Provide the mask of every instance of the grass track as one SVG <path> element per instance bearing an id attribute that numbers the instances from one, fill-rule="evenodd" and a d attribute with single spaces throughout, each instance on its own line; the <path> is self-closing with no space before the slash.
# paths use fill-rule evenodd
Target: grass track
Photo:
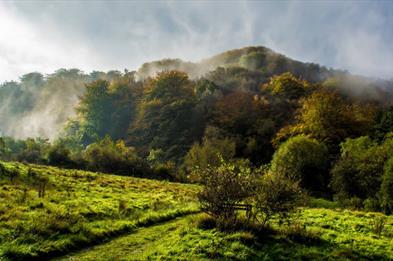
<path id="1" fill-rule="evenodd" d="M 203 230 L 197 227 L 197 220 L 202 215 L 191 215 L 137 230 L 131 234 L 119 237 L 114 240 L 61 258 L 62 261 L 79 260 L 204 260 L 216 259 L 221 260 L 393 260 L 393 242 L 391 233 L 393 232 L 393 217 L 389 217 L 385 231 L 381 237 L 376 236 L 368 227 L 368 219 L 381 214 L 321 209 L 305 209 L 302 213 L 301 220 L 303 224 L 306 223 L 310 226 L 301 235 L 285 227 L 274 226 L 275 232 L 269 235 L 257 234 L 247 231 L 239 231 L 231 233 L 224 233 L 214 229 Z M 362 229 L 358 225 L 362 223 Z"/>

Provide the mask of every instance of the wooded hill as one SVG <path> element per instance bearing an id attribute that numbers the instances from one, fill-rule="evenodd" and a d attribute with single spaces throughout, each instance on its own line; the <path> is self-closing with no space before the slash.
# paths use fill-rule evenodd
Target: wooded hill
<path id="1" fill-rule="evenodd" d="M 38 72 L 22 76 L 19 82 L 7 82 L 0 87 L 0 128 L 3 137 L 0 143 L 0 152 L 2 160 L 14 160 L 138 176 L 175 179 L 185 181 L 200 181 L 193 170 L 220 164 L 221 160 L 246 163 L 253 167 L 283 173 L 300 182 L 310 193 L 330 197 L 334 195 L 347 199 L 356 198 L 355 203 L 362 205 L 367 199 L 379 209 L 382 205 L 388 211 L 392 206 L 382 200 L 383 186 L 389 192 L 390 172 L 389 162 L 393 127 L 393 112 L 391 108 L 393 83 L 389 81 L 367 78 L 309 63 L 295 61 L 264 47 L 249 47 L 228 51 L 197 63 L 185 62 L 178 59 L 167 59 L 144 64 L 136 71 L 117 71 L 84 73 L 76 69 L 61 69 L 50 75 L 44 76 Z M 40 137 L 32 140 L 26 137 Z"/>

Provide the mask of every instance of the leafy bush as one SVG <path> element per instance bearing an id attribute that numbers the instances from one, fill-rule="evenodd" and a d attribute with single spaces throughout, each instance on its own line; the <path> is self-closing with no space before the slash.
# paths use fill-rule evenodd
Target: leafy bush
<path id="1" fill-rule="evenodd" d="M 331 209 L 335 209 L 339 207 L 338 203 L 333 201 L 331 201 L 321 198 L 315 198 L 311 197 L 307 199 L 307 206 L 311 208 L 320 208 Z"/>
<path id="2" fill-rule="evenodd" d="M 355 196 L 351 197 L 349 197 L 343 194 L 338 194 L 333 198 L 338 201 L 340 206 L 344 208 L 346 208 L 354 210 L 358 210 L 363 209 L 364 205 L 363 203 L 363 199 L 360 198 Z"/>
<path id="3" fill-rule="evenodd" d="M 115 142 L 108 136 L 103 139 L 95 143 L 90 144 L 83 153 L 83 157 L 87 164 L 88 169 L 96 171 L 117 173 L 123 175 L 142 176 L 142 162 L 135 152 L 134 148 L 130 147 L 126 147 L 123 141 L 119 141 Z"/>
<path id="4" fill-rule="evenodd" d="M 290 73 L 288 72 L 275 76 L 271 78 L 269 83 L 264 85 L 263 88 L 272 92 L 272 94 L 286 97 L 290 99 L 296 99 L 301 97 L 306 94 L 307 89 L 310 89 L 311 85 L 307 81 L 303 81 L 297 78 Z"/>
<path id="5" fill-rule="evenodd" d="M 257 187 L 255 197 L 255 217 L 265 226 L 273 216 L 278 216 L 280 220 L 288 219 L 293 212 L 302 202 L 302 194 L 298 184 L 281 175 L 273 175 L 271 172 L 262 177 L 258 186 Z"/>
<path id="6" fill-rule="evenodd" d="M 204 211 L 215 218 L 219 224 L 227 223 L 236 220 L 236 212 L 235 205 L 240 203 L 244 200 L 252 195 L 252 186 L 253 186 L 251 169 L 243 164 L 237 164 L 226 162 L 221 158 L 221 165 L 217 167 L 212 167 L 210 166 L 205 169 L 201 169 L 201 177 L 204 182 L 203 190 L 197 195 Z"/>
<path id="7" fill-rule="evenodd" d="M 368 198 L 363 202 L 364 208 L 366 211 L 377 212 L 375 211 L 380 211 L 381 209 L 379 200 L 376 198 Z"/>
<path id="8" fill-rule="evenodd" d="M 295 182 L 299 182 L 300 186 L 306 189 L 313 194 L 317 194 L 325 191 L 328 183 L 327 167 L 328 165 L 328 151 L 325 145 L 314 139 L 309 138 L 305 136 L 297 136 L 292 138 L 291 138 L 281 145 L 274 155 L 271 164 L 271 170 L 273 174 L 287 178 Z"/>
<path id="9" fill-rule="evenodd" d="M 35 139 L 29 138 L 24 141 L 24 146 L 23 150 L 19 153 L 18 153 L 16 157 L 18 161 L 33 163 L 44 163 L 45 152 L 49 146 L 49 144 L 48 140 L 40 138 Z"/>
<path id="10" fill-rule="evenodd" d="M 385 140 L 384 144 L 379 144 L 369 138 L 369 137 L 365 136 L 354 139 L 348 139 L 341 144 L 341 156 L 332 169 L 332 178 L 331 185 L 339 200 L 349 201 L 347 200 L 355 197 L 361 200 L 371 199 L 376 197 L 381 188 L 382 176 L 384 172 L 384 167 L 386 160 L 392 151 L 392 139 Z M 385 168 L 385 172 L 389 172 L 389 163 Z M 369 207 L 371 202 L 368 202 Z"/>
<path id="11" fill-rule="evenodd" d="M 190 180 L 200 182 L 200 175 L 199 169 L 204 169 L 210 166 L 215 168 L 221 164 L 221 159 L 230 160 L 234 157 L 235 153 L 236 146 L 235 142 L 231 139 L 227 138 L 223 139 L 209 139 L 205 138 L 202 144 L 196 143 L 193 145 L 185 157 L 184 165 L 188 173 L 190 173 Z"/>
<path id="12" fill-rule="evenodd" d="M 382 182 L 380 192 L 381 201 L 381 205 L 385 212 L 388 213 L 392 213 L 393 211 L 393 157 L 391 157 L 386 163 L 384 169 L 384 173 L 382 177 Z"/>
<path id="13" fill-rule="evenodd" d="M 48 149 L 47 154 L 47 162 L 49 165 L 60 166 L 70 166 L 74 165 L 74 164 L 71 158 L 70 151 L 63 143 L 58 143 L 53 145 Z"/>

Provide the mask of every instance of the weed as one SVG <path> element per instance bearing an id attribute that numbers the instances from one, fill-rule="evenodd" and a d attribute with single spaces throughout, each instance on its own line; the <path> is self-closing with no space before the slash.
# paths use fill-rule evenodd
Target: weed
<path id="1" fill-rule="evenodd" d="M 386 222 L 386 218 L 384 217 L 375 217 L 372 221 L 371 223 L 372 229 L 371 229 L 373 233 L 375 233 L 378 237 L 382 237 L 381 236 L 384 230 Z"/>

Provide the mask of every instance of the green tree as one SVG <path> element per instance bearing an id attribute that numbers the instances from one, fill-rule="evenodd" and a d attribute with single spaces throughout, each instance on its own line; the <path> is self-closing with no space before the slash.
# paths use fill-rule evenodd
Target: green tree
<path id="1" fill-rule="evenodd" d="M 45 161 L 45 151 L 48 149 L 49 145 L 50 145 L 48 139 L 38 138 L 35 139 L 29 138 L 24 141 L 24 148 L 17 154 L 16 159 L 19 161 L 27 162 L 32 163 L 44 163 Z"/>
<path id="2" fill-rule="evenodd" d="M 384 173 L 382 177 L 382 180 L 380 192 L 380 199 L 381 207 L 383 208 L 385 212 L 389 214 L 393 213 L 393 157 L 391 157 L 385 164 L 384 169 Z"/>
<path id="3" fill-rule="evenodd" d="M 217 100 L 211 109 L 211 117 L 210 121 L 212 125 L 224 131 L 225 136 L 230 137 L 236 141 L 236 157 L 250 158 L 253 163 L 259 164 L 262 162 L 266 163 L 270 158 L 273 150 L 270 143 L 275 131 L 275 123 L 271 113 L 270 109 L 258 95 L 247 92 L 237 91 L 233 91 Z"/>
<path id="4" fill-rule="evenodd" d="M 355 197 L 364 200 L 368 198 L 375 198 L 381 186 L 381 177 L 383 172 L 384 164 L 393 147 L 391 141 L 387 141 L 385 144 L 379 145 L 369 137 L 365 136 L 354 139 L 348 139 L 341 144 L 341 156 L 331 171 L 332 175 L 332 188 L 337 193 L 338 199 L 343 200 Z"/>
<path id="5" fill-rule="evenodd" d="M 223 158 L 226 161 L 233 159 L 235 154 L 235 150 L 236 146 L 234 141 L 230 138 L 218 139 L 212 139 L 204 138 L 203 143 L 195 143 L 188 152 L 185 157 L 184 162 L 185 167 L 187 172 L 191 174 L 190 178 L 194 181 L 200 181 L 200 177 L 199 172 L 201 169 L 205 169 L 209 167 L 216 167 L 220 165 Z"/>
<path id="6" fill-rule="evenodd" d="M 312 93 L 311 95 L 301 100 L 301 107 L 296 117 L 296 123 L 288 126 L 280 130 L 273 142 L 277 145 L 281 141 L 285 139 L 289 136 L 304 134 L 323 142 L 335 153 L 337 145 L 346 138 L 359 136 L 368 132 L 373 118 L 373 109 L 366 106 L 361 107 L 353 104 L 347 104 L 337 93 L 328 91 L 321 90 Z"/>
<path id="7" fill-rule="evenodd" d="M 136 110 L 137 104 L 142 93 L 142 84 L 135 81 L 133 74 L 126 74 L 109 77 L 115 79 L 110 82 L 106 80 L 97 80 L 86 85 L 86 93 L 82 96 L 77 108 L 78 116 L 67 123 L 66 132 L 69 140 L 73 140 L 78 143 L 85 145 L 89 144 L 108 135 L 113 139 L 117 140 L 126 138 L 129 127 L 136 115 Z"/>
<path id="8" fill-rule="evenodd" d="M 305 95 L 307 91 L 312 90 L 313 86 L 309 83 L 307 81 L 301 80 L 297 78 L 290 73 L 287 72 L 280 75 L 275 76 L 271 77 L 269 82 L 261 87 L 265 90 L 268 90 L 274 95 L 282 96 L 286 98 L 293 99 L 297 99 Z"/>
<path id="9" fill-rule="evenodd" d="M 162 149 L 165 153 L 165 160 L 173 160 L 179 162 L 194 141 L 198 139 L 201 127 L 195 125 L 195 109 L 196 99 L 192 82 L 188 78 L 187 74 L 178 71 L 160 72 L 155 78 L 151 79 L 145 87 L 144 96 L 141 102 L 136 122 L 134 123 L 129 136 L 129 142 L 135 146 L 140 147 L 146 155 L 152 149 Z"/>
<path id="10" fill-rule="evenodd" d="M 46 154 L 47 161 L 49 165 L 60 166 L 70 167 L 70 166 L 74 165 L 72 160 L 71 157 L 71 153 L 64 142 L 56 142 L 56 143 L 49 147 Z"/>
<path id="11" fill-rule="evenodd" d="M 89 145 L 83 152 L 83 157 L 86 162 L 89 169 L 96 171 L 123 174 L 121 175 L 142 176 L 143 174 L 140 167 L 141 161 L 136 152 L 134 148 L 126 146 L 122 140 L 115 142 L 107 135 L 105 138 Z"/>
<path id="12" fill-rule="evenodd" d="M 326 146 L 314 139 L 304 136 L 297 136 L 287 140 L 286 142 L 282 144 L 274 154 L 271 163 L 271 170 L 274 175 L 281 175 L 295 182 L 299 182 L 300 186 L 312 193 L 317 193 L 325 192 L 328 184 L 328 151 Z"/>
<path id="13" fill-rule="evenodd" d="M 126 75 L 112 82 L 109 88 L 108 93 L 110 97 L 111 102 L 110 103 L 111 110 L 110 115 L 110 122 L 111 122 L 109 130 L 107 134 L 111 136 L 114 140 L 121 139 L 126 139 L 128 130 L 132 122 L 135 120 L 137 107 L 143 91 L 143 86 L 141 82 L 135 81 L 134 75 Z"/>
<path id="14" fill-rule="evenodd" d="M 110 82 L 103 80 L 97 80 L 97 81 L 90 83 L 86 85 L 86 90 L 85 94 L 81 97 L 79 105 L 77 108 L 77 111 L 81 119 L 82 127 L 82 133 L 81 142 L 86 145 L 104 136 L 109 132 L 110 120 L 111 105 L 110 98 L 108 94 L 109 86 Z"/>
<path id="15" fill-rule="evenodd" d="M 384 140 L 386 134 L 393 131 L 393 107 L 388 108 L 390 109 L 382 110 L 378 111 L 376 114 L 373 126 L 372 133 L 372 137 L 378 140 L 379 141 L 383 141 L 383 138 Z"/>
<path id="16" fill-rule="evenodd" d="M 250 168 L 243 164 L 237 164 L 225 161 L 221 159 L 221 164 L 215 167 L 209 166 L 205 169 L 201 169 L 201 176 L 204 183 L 202 191 L 198 194 L 198 198 L 202 206 L 203 211 L 214 217 L 220 225 L 230 224 L 236 217 L 235 204 L 238 204 L 252 195 L 254 181 L 253 174 Z"/>
<path id="17" fill-rule="evenodd" d="M 272 175 L 272 173 L 267 173 L 261 177 L 256 188 L 256 192 L 254 197 L 255 207 L 255 217 L 260 221 L 263 226 L 267 225 L 270 220 L 275 216 L 278 216 L 281 221 L 288 218 L 302 202 L 302 192 L 297 182 L 294 182 L 287 178 L 281 175 Z"/>

